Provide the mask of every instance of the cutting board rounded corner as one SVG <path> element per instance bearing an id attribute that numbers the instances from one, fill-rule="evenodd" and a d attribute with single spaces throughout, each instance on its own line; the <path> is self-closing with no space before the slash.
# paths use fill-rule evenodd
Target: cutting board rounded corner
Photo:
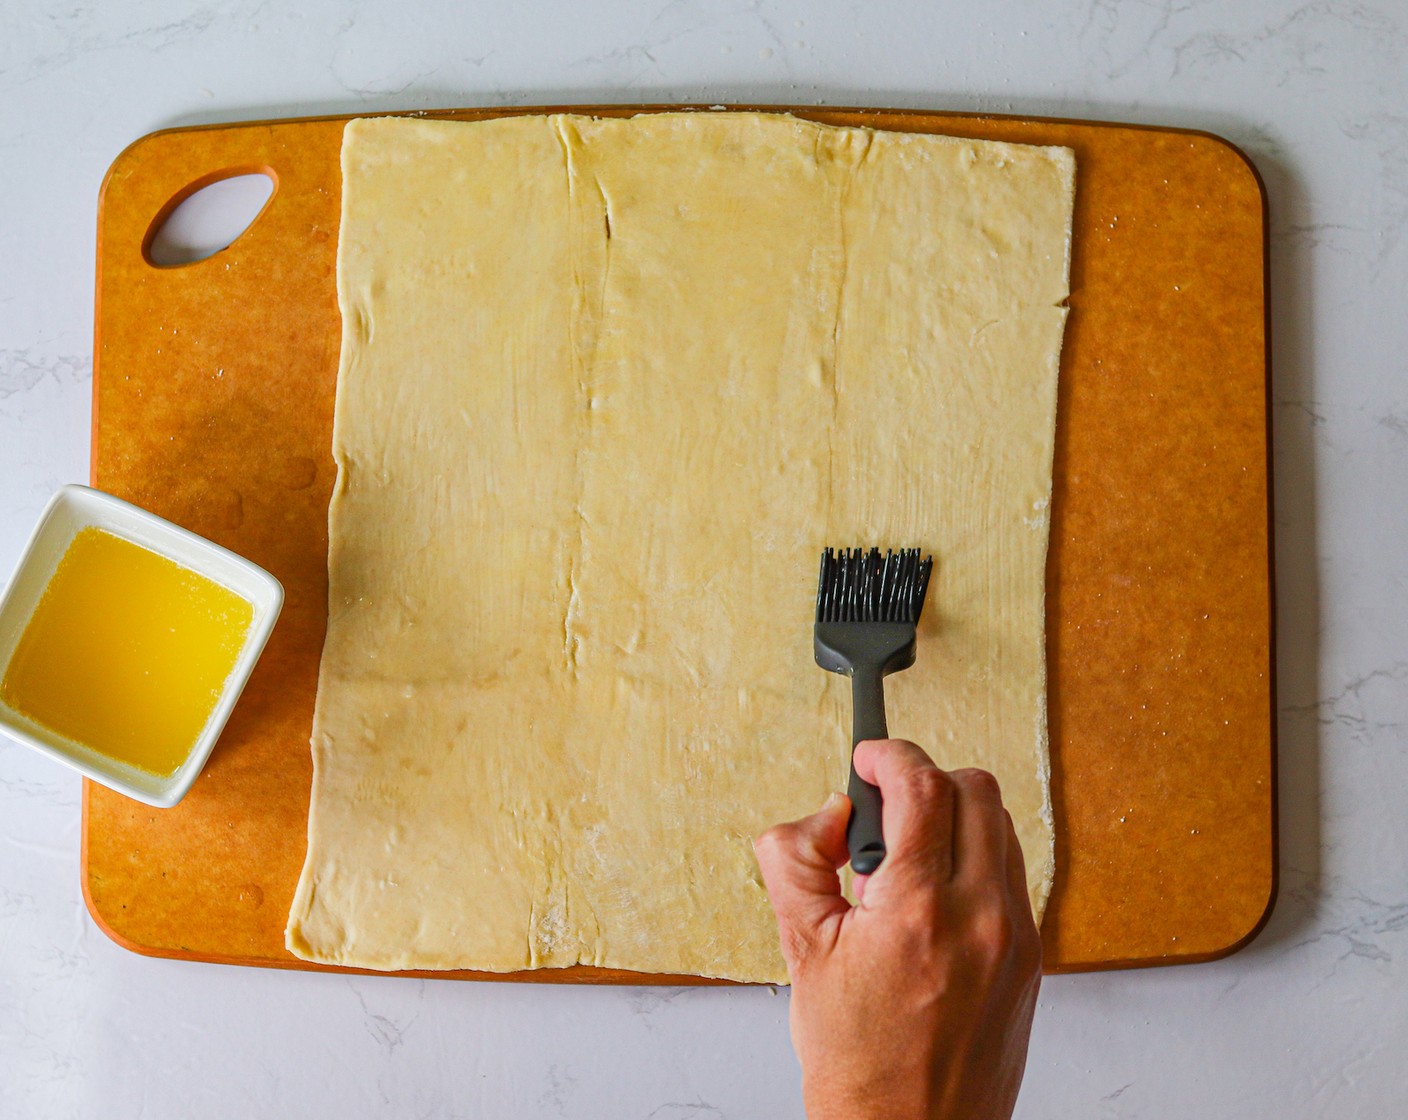
<path id="1" fill-rule="evenodd" d="M 1224 944 L 1188 960 L 1209 962 L 1224 959 L 1245 949 L 1263 933 L 1272 918 L 1278 901 L 1280 885 L 1279 862 L 1277 854 L 1278 842 L 1273 840 L 1272 850 L 1268 856 L 1264 899 L 1259 906 L 1254 902 L 1249 902 L 1245 911 L 1245 931 L 1239 935 L 1227 937 Z M 1276 835 L 1278 810 L 1273 801 L 1272 814 L 1272 833 Z"/>
<path id="2" fill-rule="evenodd" d="M 1251 156 L 1241 147 L 1233 141 L 1219 134 L 1203 130 L 1186 129 L 1177 131 L 1213 147 L 1222 149 L 1231 154 L 1246 174 L 1259 198 L 1261 211 L 1264 221 L 1268 211 L 1268 194 L 1263 176 Z"/>
<path id="3" fill-rule="evenodd" d="M 1207 954 L 1204 960 L 1213 961 L 1224 959 L 1245 949 L 1261 935 L 1273 916 L 1278 898 L 1279 884 L 1273 862 L 1273 874 L 1266 901 L 1260 912 L 1250 924 L 1246 932 L 1226 945 Z"/>
<path id="4" fill-rule="evenodd" d="M 163 130 L 146 134 L 132 141 L 116 155 L 106 170 L 98 188 L 98 198 L 100 225 L 111 186 L 117 180 L 130 168 L 134 170 L 139 169 L 145 164 L 145 150 L 173 130 Z"/>

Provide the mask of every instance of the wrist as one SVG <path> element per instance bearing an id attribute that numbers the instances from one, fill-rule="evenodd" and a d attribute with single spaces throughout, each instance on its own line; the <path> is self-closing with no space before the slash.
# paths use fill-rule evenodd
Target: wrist
<path id="1" fill-rule="evenodd" d="M 1005 1104 L 989 1099 L 980 1104 L 967 1100 L 957 1101 L 941 1092 L 924 1077 L 908 1081 L 898 1071 L 881 1083 L 861 1087 L 824 1078 L 803 1078 L 804 1109 L 807 1120 L 1011 1120 L 1012 1102 Z"/>

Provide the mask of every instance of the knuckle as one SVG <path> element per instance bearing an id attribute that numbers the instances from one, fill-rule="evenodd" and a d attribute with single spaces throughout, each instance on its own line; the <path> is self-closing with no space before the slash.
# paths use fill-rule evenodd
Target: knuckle
<path id="1" fill-rule="evenodd" d="M 1018 926 L 1009 909 L 998 905 L 987 905 L 975 914 L 973 933 L 985 958 L 1003 961 L 1009 959 L 1016 950 L 1018 938 Z"/>
<path id="2" fill-rule="evenodd" d="M 1020 975 L 1028 975 L 1039 972 L 1041 957 L 1040 936 L 1030 915 L 1003 897 L 995 896 L 975 908 L 970 929 L 974 953 L 986 971 L 1014 971 Z"/>
<path id="3" fill-rule="evenodd" d="M 754 839 L 754 853 L 760 867 L 766 868 L 772 865 L 783 863 L 791 858 L 796 848 L 795 831 L 791 825 L 778 825 L 770 828 Z"/>
<path id="4" fill-rule="evenodd" d="M 903 784 L 904 793 L 910 800 L 923 807 L 935 808 L 941 805 L 951 796 L 952 784 L 948 776 L 936 768 L 917 768 L 906 773 Z"/>
<path id="5" fill-rule="evenodd" d="M 771 827 L 758 836 L 754 842 L 755 849 L 761 856 L 764 852 L 770 854 L 786 851 L 795 847 L 795 826 L 788 824 L 779 824 Z"/>
<path id="6" fill-rule="evenodd" d="M 1001 800 L 1001 788 L 997 778 L 990 771 L 974 768 L 970 768 L 954 772 L 952 776 L 955 783 L 960 784 L 966 793 L 1000 804 Z"/>

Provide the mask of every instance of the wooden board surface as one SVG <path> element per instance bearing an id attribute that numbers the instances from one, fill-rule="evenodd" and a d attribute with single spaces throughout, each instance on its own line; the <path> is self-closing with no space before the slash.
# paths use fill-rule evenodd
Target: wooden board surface
<path id="1" fill-rule="evenodd" d="M 1070 319 L 1062 359 L 1048 584 L 1049 699 L 1057 860 L 1055 887 L 1042 931 L 1048 972 L 1212 959 L 1245 944 L 1266 919 L 1276 887 L 1268 452 L 1264 194 L 1255 171 L 1234 147 L 1205 134 L 1092 123 L 889 111 L 793 109 L 815 121 L 1073 147 L 1078 169 Z M 93 918 L 118 943 L 148 955 L 310 969 L 283 949 L 283 927 L 304 854 L 311 762 L 308 743 L 325 617 L 327 508 L 334 476 L 330 435 L 340 333 L 335 286 L 342 117 L 165 131 L 141 139 L 116 159 L 100 195 L 92 483 L 211 538 L 269 568 L 287 588 L 285 613 L 207 768 L 179 807 L 156 811 L 85 781 L 82 883 Z M 262 215 L 231 247 L 200 263 L 163 270 L 148 263 L 144 247 L 169 210 L 207 182 L 246 171 L 266 171 L 278 184 Z M 677 984 L 702 981 L 577 967 L 484 979 Z M 422 114 L 468 120 L 505 114 L 494 109 Z M 639 108 L 574 109 L 621 116 Z"/>

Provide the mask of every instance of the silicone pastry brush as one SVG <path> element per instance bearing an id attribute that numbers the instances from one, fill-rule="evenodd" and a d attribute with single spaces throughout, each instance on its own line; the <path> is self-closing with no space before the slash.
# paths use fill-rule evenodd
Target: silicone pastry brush
<path id="1" fill-rule="evenodd" d="M 888 738 L 883 685 L 884 676 L 913 666 L 916 654 L 916 632 L 932 568 L 932 557 L 920 560 L 920 549 L 890 550 L 882 557 L 878 549 L 826 550 L 822 553 L 814 632 L 815 658 L 822 669 L 851 676 L 853 699 L 852 752 L 859 741 Z M 886 853 L 881 830 L 881 795 L 879 789 L 859 777 L 852 762 L 848 785 L 852 811 L 846 832 L 851 865 L 856 874 L 870 874 L 878 868 Z"/>

